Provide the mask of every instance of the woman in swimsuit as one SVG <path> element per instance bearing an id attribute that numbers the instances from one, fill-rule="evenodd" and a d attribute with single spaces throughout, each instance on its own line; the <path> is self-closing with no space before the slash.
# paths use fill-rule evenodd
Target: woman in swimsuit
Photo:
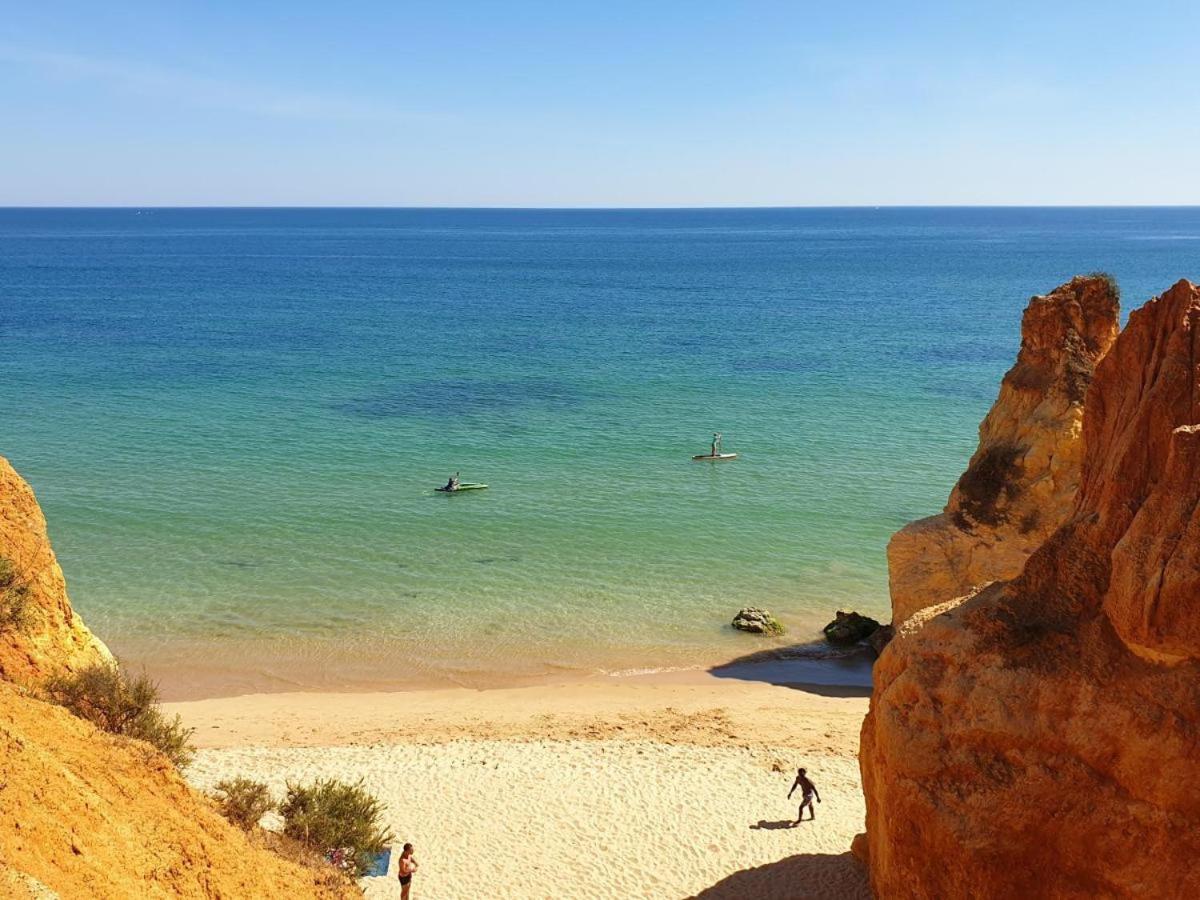
<path id="1" fill-rule="evenodd" d="M 402 900 L 408 900 L 411 888 L 412 875 L 419 866 L 413 856 L 413 847 L 412 843 L 405 843 L 398 864 L 398 873 Z"/>

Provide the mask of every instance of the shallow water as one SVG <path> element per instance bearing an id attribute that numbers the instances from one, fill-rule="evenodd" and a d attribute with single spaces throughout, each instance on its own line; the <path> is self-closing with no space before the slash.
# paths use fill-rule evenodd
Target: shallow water
<path id="1" fill-rule="evenodd" d="M 725 626 L 740 605 L 767 605 L 792 628 L 792 640 L 809 639 L 838 606 L 886 615 L 885 540 L 903 522 L 938 511 L 974 445 L 976 428 L 1016 351 L 1024 302 L 1079 272 L 1106 269 L 1119 278 L 1128 308 L 1200 269 L 1200 209 L 864 209 L 679 211 L 265 210 L 0 210 L 0 369 L 8 400 L 0 447 L 38 491 L 77 609 L 121 656 L 163 678 L 170 693 L 213 693 L 264 687 L 483 683 L 556 674 L 704 665 L 762 647 Z M 432 492 L 454 470 L 491 489 L 452 497 Z M 737 461 L 692 463 L 718 428 Z"/>

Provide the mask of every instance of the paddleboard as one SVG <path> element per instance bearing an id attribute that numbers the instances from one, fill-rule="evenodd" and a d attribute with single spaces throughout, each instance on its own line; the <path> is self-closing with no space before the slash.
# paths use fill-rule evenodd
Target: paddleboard
<path id="1" fill-rule="evenodd" d="M 737 458 L 738 454 L 734 453 L 726 453 L 714 455 L 709 454 L 701 455 L 696 455 L 692 456 L 692 460 L 697 461 L 718 461 L 729 460 Z"/>

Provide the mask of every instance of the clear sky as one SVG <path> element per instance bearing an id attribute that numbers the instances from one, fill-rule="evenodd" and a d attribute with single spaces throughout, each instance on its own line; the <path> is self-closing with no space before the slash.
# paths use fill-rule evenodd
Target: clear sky
<path id="1" fill-rule="evenodd" d="M 0 205 L 309 205 L 624 206 L 1200 203 L 1200 3 L 1122 2 L 745 2 L 593 2 L 278 2 L 93 2 L 3 0 L 0 14 Z"/>

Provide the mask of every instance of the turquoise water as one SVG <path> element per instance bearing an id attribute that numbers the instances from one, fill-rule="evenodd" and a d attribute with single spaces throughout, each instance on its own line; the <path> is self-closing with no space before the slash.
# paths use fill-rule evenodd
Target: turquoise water
<path id="1" fill-rule="evenodd" d="M 768 605 L 805 641 L 841 606 L 886 615 L 885 540 L 903 522 L 938 511 L 975 443 L 975 431 L 1016 351 L 1023 304 L 1078 272 L 1106 269 L 1119 278 L 1127 307 L 1200 270 L 1200 209 L 889 209 L 673 211 L 291 210 L 0 210 L 0 373 L 7 390 L 0 448 L 38 490 L 76 607 L 121 656 L 163 678 L 170 693 L 210 693 L 259 687 L 462 683 L 713 663 L 763 646 L 725 626 L 741 605 Z M 720 465 L 690 462 L 718 428 L 740 459 Z M 490 490 L 448 497 L 431 491 L 454 471 Z"/>

